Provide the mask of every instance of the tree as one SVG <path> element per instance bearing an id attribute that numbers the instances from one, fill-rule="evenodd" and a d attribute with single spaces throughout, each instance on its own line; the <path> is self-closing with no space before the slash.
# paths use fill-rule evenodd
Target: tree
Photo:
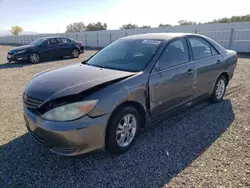
<path id="1" fill-rule="evenodd" d="M 67 25 L 66 30 L 66 32 L 81 32 L 86 30 L 86 28 L 83 22 L 77 22 Z"/>
<path id="2" fill-rule="evenodd" d="M 138 28 L 151 28 L 151 26 L 149 25 L 145 25 L 140 27 Z"/>
<path id="3" fill-rule="evenodd" d="M 127 24 L 121 25 L 123 26 L 119 28 L 123 30 L 126 29 L 134 29 L 138 28 L 138 25 L 136 24 L 129 24 L 131 23 Z"/>
<path id="4" fill-rule="evenodd" d="M 91 23 L 87 25 L 86 29 L 87 31 L 91 31 L 106 30 L 107 28 L 107 24 L 106 23 L 102 24 L 101 22 L 96 22 L 98 23 Z"/>
<path id="5" fill-rule="evenodd" d="M 19 26 L 12 26 L 10 31 L 13 35 L 17 36 L 18 35 L 22 32 L 23 32 L 23 28 Z"/>
<path id="6" fill-rule="evenodd" d="M 164 27 L 171 26 L 173 25 L 167 24 L 159 24 L 158 28 L 159 27 Z"/>
<path id="7" fill-rule="evenodd" d="M 250 15 L 246 15 L 244 16 L 233 16 L 230 18 L 226 18 L 214 19 L 213 21 L 209 22 L 206 23 L 226 23 L 235 22 L 239 22 L 250 21 Z"/>
<path id="8" fill-rule="evenodd" d="M 185 20 L 181 20 L 177 22 L 180 24 L 178 25 L 196 25 L 196 22 L 189 21 Z"/>

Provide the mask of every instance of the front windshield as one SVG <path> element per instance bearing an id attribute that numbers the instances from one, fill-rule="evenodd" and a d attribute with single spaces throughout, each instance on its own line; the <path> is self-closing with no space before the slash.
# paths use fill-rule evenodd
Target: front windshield
<path id="1" fill-rule="evenodd" d="M 120 39 L 112 43 L 103 49 L 86 62 L 89 65 L 106 68 L 135 72 L 143 70 L 146 65 L 156 52 L 161 42 L 160 40 L 148 40 L 140 39 L 134 40 Z"/>
<path id="2" fill-rule="evenodd" d="M 30 44 L 32 46 L 37 46 L 42 44 L 46 39 L 41 39 L 43 38 L 39 39 L 35 41 Z"/>

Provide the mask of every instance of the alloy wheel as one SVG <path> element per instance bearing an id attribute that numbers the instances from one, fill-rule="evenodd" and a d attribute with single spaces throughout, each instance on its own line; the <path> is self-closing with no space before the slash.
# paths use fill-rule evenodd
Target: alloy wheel
<path id="1" fill-rule="evenodd" d="M 29 59 L 32 63 L 36 63 L 39 62 L 40 58 L 38 54 L 34 53 L 30 55 Z"/>
<path id="2" fill-rule="evenodd" d="M 219 80 L 219 82 L 217 84 L 215 94 L 217 99 L 219 99 L 223 97 L 225 91 L 225 87 L 226 85 L 223 79 Z"/>
<path id="3" fill-rule="evenodd" d="M 118 145 L 122 147 L 126 147 L 127 146 L 131 143 L 135 136 L 137 127 L 137 124 L 135 116 L 132 114 L 127 114 L 121 119 L 117 127 L 116 134 L 116 140 Z"/>

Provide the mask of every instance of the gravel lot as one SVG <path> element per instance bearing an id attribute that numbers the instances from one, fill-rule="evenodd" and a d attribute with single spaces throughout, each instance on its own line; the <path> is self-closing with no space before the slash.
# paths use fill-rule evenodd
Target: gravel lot
<path id="1" fill-rule="evenodd" d="M 67 158 L 53 154 L 36 142 L 28 135 L 24 124 L 22 112 L 22 93 L 26 85 L 35 73 L 48 69 L 68 65 L 84 59 L 95 51 L 87 51 L 78 59 L 69 59 L 49 61 L 34 65 L 27 63 L 18 63 L 6 64 L 6 55 L 11 46 L 0 46 L 0 122 L 0 187 L 129 187 L 234 187 L 250 187 L 250 59 L 244 58 L 239 59 L 234 77 L 229 85 L 224 102 L 211 105 L 207 100 L 195 106 L 170 117 L 164 117 L 156 121 L 149 127 L 142 131 L 134 147 L 126 153 L 118 156 L 114 156 L 103 152 L 97 152 L 79 157 Z"/>

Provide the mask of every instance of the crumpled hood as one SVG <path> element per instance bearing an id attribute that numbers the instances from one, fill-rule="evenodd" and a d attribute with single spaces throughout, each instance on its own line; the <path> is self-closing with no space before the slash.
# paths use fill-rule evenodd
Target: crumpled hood
<path id="1" fill-rule="evenodd" d="M 108 69 L 104 69 L 96 67 L 81 64 L 77 64 L 49 71 L 42 72 L 42 73 L 35 76 L 30 82 L 25 89 L 25 93 L 29 96 L 46 101 L 61 97 L 80 93 L 81 92 L 104 83 L 125 77 L 131 76 L 136 73 Z"/>
<path id="2" fill-rule="evenodd" d="M 28 45 L 22 45 L 24 46 L 17 47 L 10 50 L 10 52 L 15 52 L 20 50 L 32 48 L 34 46 Z"/>

